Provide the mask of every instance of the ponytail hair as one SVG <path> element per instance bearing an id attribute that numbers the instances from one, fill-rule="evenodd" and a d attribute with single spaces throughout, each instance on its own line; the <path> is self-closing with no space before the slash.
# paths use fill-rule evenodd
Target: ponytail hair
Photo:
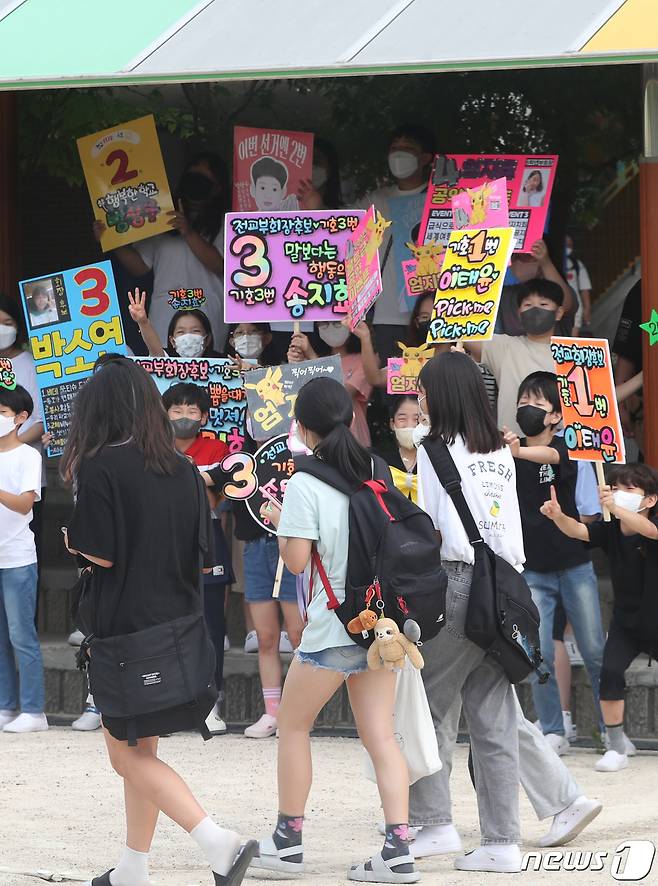
<path id="1" fill-rule="evenodd" d="M 338 471 L 348 482 L 357 485 L 371 478 L 372 474 L 370 453 L 356 440 L 350 429 L 353 421 L 353 410 L 352 399 L 343 385 L 331 378 L 320 377 L 310 381 L 301 388 L 295 403 L 295 417 L 302 426 L 309 429 L 320 438 L 314 450 L 314 455 Z"/>

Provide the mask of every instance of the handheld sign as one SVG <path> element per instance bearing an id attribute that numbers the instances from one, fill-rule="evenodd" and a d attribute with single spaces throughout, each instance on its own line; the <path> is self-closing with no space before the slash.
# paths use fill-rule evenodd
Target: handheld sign
<path id="1" fill-rule="evenodd" d="M 101 238 L 101 249 L 106 251 L 171 230 L 167 213 L 174 208 L 153 117 L 149 115 L 78 139 L 77 145 L 96 221 L 103 221 L 107 229 Z"/>
<path id="2" fill-rule="evenodd" d="M 484 341 L 492 339 L 506 270 L 513 247 L 513 232 L 511 228 L 493 228 L 488 230 L 470 231 L 453 231 L 450 236 L 438 285 L 434 307 L 427 338 L 428 345 L 446 342 L 456 344 L 460 341 Z"/>
<path id="3" fill-rule="evenodd" d="M 433 356 L 434 350 L 432 346 L 426 344 L 420 347 L 407 347 L 400 344 L 402 352 L 400 357 L 389 358 L 387 362 L 387 394 L 391 395 L 400 394 L 418 394 L 417 382 L 419 374 L 424 364 Z"/>
<path id="4" fill-rule="evenodd" d="M 126 353 L 125 341 L 111 262 L 106 261 L 19 282 L 23 308 L 29 332 L 29 339 L 41 396 L 45 429 L 52 435 L 47 454 L 54 457 L 62 453 L 68 434 L 73 402 L 78 391 L 92 373 L 96 359 L 105 352 Z"/>
<path id="5" fill-rule="evenodd" d="M 509 227 L 509 221 L 506 178 L 500 178 L 474 189 L 468 188 L 453 197 L 452 201 L 453 227 L 458 230 L 465 229 L 501 227 Z"/>
<path id="6" fill-rule="evenodd" d="M 345 264 L 348 297 L 348 307 L 350 315 L 350 327 L 352 331 L 369 310 L 382 290 L 382 284 L 379 260 L 379 250 L 386 230 L 392 222 L 386 221 L 378 210 L 372 205 L 348 240 Z"/>
<path id="7" fill-rule="evenodd" d="M 285 131 L 237 126 L 234 131 L 233 178 L 233 209 L 237 211 L 290 211 L 299 209 L 299 187 L 302 182 L 311 179 L 313 159 L 313 133 Z"/>

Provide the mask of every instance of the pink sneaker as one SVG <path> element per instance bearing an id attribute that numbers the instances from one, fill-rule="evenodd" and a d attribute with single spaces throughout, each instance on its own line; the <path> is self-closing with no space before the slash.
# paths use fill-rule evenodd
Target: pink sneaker
<path id="1" fill-rule="evenodd" d="M 275 735 L 277 728 L 277 719 L 267 714 L 263 714 L 257 722 L 245 729 L 244 734 L 246 737 L 256 739 L 266 738 Z"/>

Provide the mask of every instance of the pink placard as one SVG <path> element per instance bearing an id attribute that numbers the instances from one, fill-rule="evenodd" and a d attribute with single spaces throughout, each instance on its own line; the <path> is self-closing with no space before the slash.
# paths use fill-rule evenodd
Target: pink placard
<path id="1" fill-rule="evenodd" d="M 405 283 L 405 287 L 407 296 L 414 298 L 428 291 L 436 291 L 445 253 L 445 245 L 441 243 L 430 243 L 417 245 L 410 242 L 406 244 L 415 257 L 401 262 Z"/>
<path id="2" fill-rule="evenodd" d="M 269 212 L 298 210 L 299 206 L 298 194 L 300 182 L 311 179 L 313 151 L 313 133 L 284 131 L 236 126 L 234 131 L 233 180 L 233 210 Z"/>
<path id="3" fill-rule="evenodd" d="M 312 211 L 273 213 L 227 213 L 225 218 L 224 271 L 224 317 L 226 323 L 294 321 L 311 321 L 341 319 L 348 298 L 345 274 L 345 259 L 347 243 L 365 214 L 365 210 L 320 210 Z"/>
<path id="4" fill-rule="evenodd" d="M 506 179 L 500 178 L 474 189 L 469 188 L 456 195 L 452 200 L 453 225 L 455 230 L 490 228 L 504 228 L 509 226 L 508 200 Z"/>
<path id="5" fill-rule="evenodd" d="M 418 241 L 425 244 L 434 242 L 447 243 L 453 226 L 452 200 L 468 188 L 473 189 L 501 178 L 506 179 L 509 211 L 509 226 L 513 228 L 515 237 L 514 251 L 529 253 L 534 242 L 542 239 L 558 162 L 558 155 L 437 155 L 430 179 Z"/>
<path id="6" fill-rule="evenodd" d="M 391 223 L 385 220 L 379 211 L 371 206 L 348 241 L 345 267 L 348 292 L 348 306 L 351 318 L 350 323 L 352 330 L 367 313 L 382 290 L 382 284 L 379 260 L 379 249 L 386 229 Z"/>

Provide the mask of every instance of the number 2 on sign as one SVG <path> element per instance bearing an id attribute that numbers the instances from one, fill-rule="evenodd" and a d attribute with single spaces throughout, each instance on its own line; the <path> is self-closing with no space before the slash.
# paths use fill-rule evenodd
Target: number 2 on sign
<path id="1" fill-rule="evenodd" d="M 116 149 L 109 154 L 106 160 L 106 165 L 110 166 L 117 162 L 117 169 L 112 178 L 110 183 L 113 185 L 124 183 L 138 177 L 138 171 L 133 169 L 129 169 L 129 160 L 127 152 L 120 149 Z"/>

